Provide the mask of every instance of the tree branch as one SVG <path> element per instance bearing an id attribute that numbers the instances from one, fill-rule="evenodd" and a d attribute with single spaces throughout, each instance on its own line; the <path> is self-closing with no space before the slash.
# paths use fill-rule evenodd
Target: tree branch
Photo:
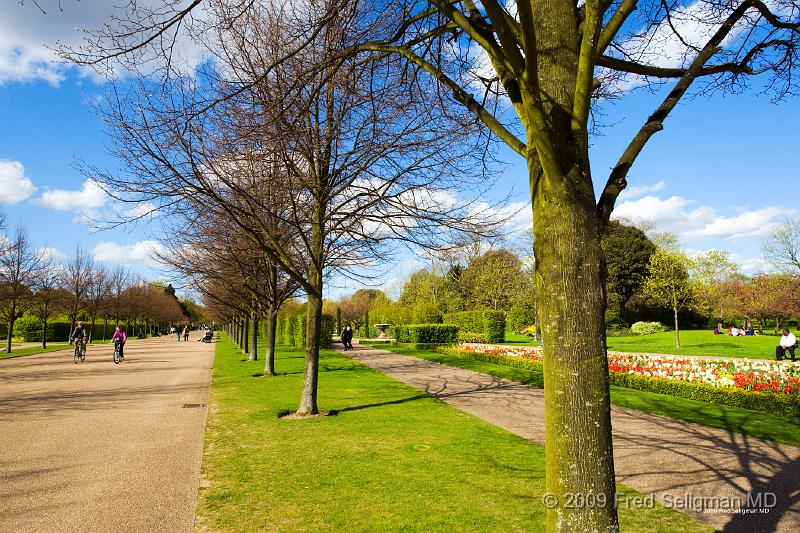
<path id="1" fill-rule="evenodd" d="M 630 168 L 646 144 L 653 135 L 663 129 L 663 122 L 692 84 L 702 72 L 706 62 L 721 49 L 721 43 L 740 19 L 751 6 L 748 0 L 734 10 L 696 56 L 691 65 L 653 114 L 646 121 L 627 147 L 611 172 L 597 205 L 596 209 L 601 231 L 606 227 L 617 198 L 627 185 L 626 178 Z"/>

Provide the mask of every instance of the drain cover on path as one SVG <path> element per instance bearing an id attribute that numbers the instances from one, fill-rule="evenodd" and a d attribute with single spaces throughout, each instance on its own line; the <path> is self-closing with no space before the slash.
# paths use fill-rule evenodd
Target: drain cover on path
<path id="1" fill-rule="evenodd" d="M 183 404 L 182 408 L 198 408 L 205 407 L 205 403 L 187 403 Z"/>

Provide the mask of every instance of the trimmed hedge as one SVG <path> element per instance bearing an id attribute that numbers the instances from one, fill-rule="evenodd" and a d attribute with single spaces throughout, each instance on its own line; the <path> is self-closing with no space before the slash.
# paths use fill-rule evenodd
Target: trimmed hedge
<path id="1" fill-rule="evenodd" d="M 278 318 L 279 324 L 276 331 L 283 334 L 276 334 L 276 343 L 287 344 L 291 345 L 297 348 L 305 348 L 306 341 L 307 315 L 304 313 L 293 315 L 288 315 Z M 322 316 L 320 327 L 320 348 L 329 349 L 332 344 L 332 336 L 335 334 L 336 322 L 334 317 L 326 314 Z"/>
<path id="2" fill-rule="evenodd" d="M 482 333 L 487 343 L 500 343 L 505 342 L 506 320 L 506 314 L 501 311 L 465 311 L 461 312 L 449 313 L 444 315 L 444 323 L 458 325 L 461 331 L 478 333 Z"/>
<path id="3" fill-rule="evenodd" d="M 13 336 L 22 340 L 22 342 L 42 342 L 43 330 L 41 321 L 32 316 L 24 316 L 15 321 L 13 332 Z M 47 327 L 47 341 L 67 341 L 71 332 L 71 326 L 70 322 L 58 321 L 48 322 Z M 99 325 L 102 330 L 102 322 Z"/>
<path id="4" fill-rule="evenodd" d="M 800 416 L 800 401 L 787 395 L 766 393 L 727 387 L 723 388 L 705 384 L 656 378 L 622 373 L 610 372 L 610 381 L 612 385 L 633 389 L 675 396 L 699 401 L 788 416 L 796 417 Z"/>
<path id="5" fill-rule="evenodd" d="M 498 311 L 485 311 L 483 314 L 484 330 L 484 334 L 488 343 L 501 343 L 505 341 L 506 321 L 506 316 L 504 312 Z"/>
<path id="6" fill-rule="evenodd" d="M 296 323 L 293 315 L 289 315 L 284 317 L 284 323 L 283 344 L 290 345 L 294 345 L 295 341 L 295 333 Z"/>
<path id="7" fill-rule="evenodd" d="M 615 386 L 667 395 L 716 404 L 800 418 L 800 401 L 788 395 L 765 393 L 727 387 L 716 387 L 711 385 L 614 372 L 609 372 L 610 384 Z M 542 361 L 516 357 L 467 351 L 449 347 L 439 347 L 437 352 L 453 357 L 503 365 L 533 371 L 542 371 Z"/>
<path id="8" fill-rule="evenodd" d="M 293 330 L 294 332 L 293 343 L 296 348 L 305 348 L 306 340 L 307 319 L 306 314 L 292 316 L 291 319 L 294 324 Z"/>
<path id="9" fill-rule="evenodd" d="M 410 344 L 451 344 L 458 341 L 458 326 L 446 324 L 416 324 L 412 325 L 398 326 L 395 329 L 396 339 L 399 343 Z"/>
<path id="10" fill-rule="evenodd" d="M 332 345 L 332 337 L 336 332 L 336 320 L 334 316 L 326 314 L 322 316 L 322 320 L 320 326 L 320 348 L 330 349 Z"/>
<path id="11" fill-rule="evenodd" d="M 459 331 L 458 336 L 459 342 L 470 343 L 478 343 L 482 344 L 486 343 L 486 339 L 484 333 L 467 332 Z"/>

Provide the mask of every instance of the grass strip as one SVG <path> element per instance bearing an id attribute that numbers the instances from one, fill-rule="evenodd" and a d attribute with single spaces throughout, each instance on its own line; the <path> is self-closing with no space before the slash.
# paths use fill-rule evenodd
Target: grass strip
<path id="1" fill-rule="evenodd" d="M 32 355 L 62 350 L 70 348 L 69 344 L 54 344 L 48 346 L 46 350 L 39 346 L 16 349 L 12 349 L 11 353 L 0 352 L 0 359 L 7 359 Z"/>
<path id="2" fill-rule="evenodd" d="M 279 420 L 279 413 L 296 409 L 302 385 L 303 353 L 299 350 L 280 346 L 276 359 L 277 377 L 259 377 L 264 361 L 252 362 L 224 337 L 217 344 L 202 471 L 204 482 L 198 505 L 198 527 L 202 530 L 225 531 L 308 531 L 331 530 L 354 531 L 542 531 L 545 511 L 540 499 L 544 491 L 544 448 L 450 406 L 331 350 L 321 353 L 319 391 L 320 407 L 333 415 L 305 420 Z M 712 531 L 708 527 L 676 511 L 658 507 L 620 510 L 622 528 L 628 531 L 667 532 Z M 628 495 L 634 491 L 620 487 Z"/>

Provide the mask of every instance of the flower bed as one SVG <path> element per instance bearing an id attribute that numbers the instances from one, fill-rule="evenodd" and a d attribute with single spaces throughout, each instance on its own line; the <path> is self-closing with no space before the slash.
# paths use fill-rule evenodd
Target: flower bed
<path id="1" fill-rule="evenodd" d="M 642 354 L 608 351 L 609 372 L 635 375 L 705 384 L 720 387 L 731 387 L 758 392 L 770 392 L 800 396 L 800 363 L 754 360 L 703 359 L 666 355 Z M 540 347 L 490 345 L 486 344 L 463 344 L 455 348 L 468 352 L 510 357 L 519 357 L 530 360 L 542 361 L 542 353 Z"/>
<path id="2" fill-rule="evenodd" d="M 683 397 L 691 399 L 795 416 L 800 416 L 800 363 L 754 360 L 699 359 L 676 356 L 617 352 L 608 352 L 610 382 L 615 385 Z M 543 355 L 540 347 L 475 344 L 463 344 L 455 347 L 439 349 L 444 353 L 453 356 L 462 357 L 533 370 L 541 370 Z"/>

